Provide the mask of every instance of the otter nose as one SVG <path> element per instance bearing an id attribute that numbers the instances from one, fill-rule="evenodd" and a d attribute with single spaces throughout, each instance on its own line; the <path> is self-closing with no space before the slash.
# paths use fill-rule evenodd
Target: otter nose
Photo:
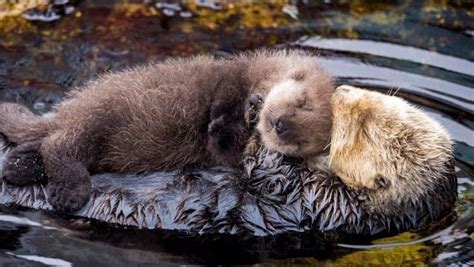
<path id="1" fill-rule="evenodd" d="M 286 122 L 280 119 L 279 119 L 275 125 L 275 128 L 276 132 L 278 135 L 282 135 L 288 132 L 289 130 L 289 124 Z"/>

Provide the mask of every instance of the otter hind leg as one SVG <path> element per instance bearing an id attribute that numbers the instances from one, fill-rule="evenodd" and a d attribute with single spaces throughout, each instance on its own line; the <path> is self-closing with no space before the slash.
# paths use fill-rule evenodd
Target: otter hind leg
<path id="1" fill-rule="evenodd" d="M 43 166 L 42 158 L 39 149 L 42 142 L 36 141 L 22 144 L 16 147 L 9 152 L 5 160 L 3 170 L 3 177 L 9 182 L 16 185 L 23 185 L 31 183 L 40 183 L 45 182 L 46 178 Z"/>
<path id="2" fill-rule="evenodd" d="M 43 158 L 45 172 L 48 178 L 47 190 L 49 194 L 50 202 L 56 210 L 60 211 L 71 212 L 81 209 L 89 200 L 92 190 L 90 175 L 88 169 L 84 163 L 77 159 L 76 155 L 73 151 L 73 145 L 65 140 L 61 140 L 50 138 L 44 142 L 41 148 L 41 154 Z"/>
<path id="3" fill-rule="evenodd" d="M 60 211 L 71 212 L 79 210 L 87 203 L 90 198 L 92 190 L 92 187 L 89 173 L 85 166 L 78 162 L 74 162 L 63 162 L 60 164 L 65 164 L 64 169 L 51 172 L 51 177 L 48 182 L 47 188 L 51 203 L 55 209 Z"/>

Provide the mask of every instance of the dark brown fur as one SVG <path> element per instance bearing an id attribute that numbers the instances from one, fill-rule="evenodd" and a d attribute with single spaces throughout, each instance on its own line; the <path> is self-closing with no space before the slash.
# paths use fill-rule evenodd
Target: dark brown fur
<path id="1" fill-rule="evenodd" d="M 245 104 L 249 97 L 257 94 L 265 96 L 278 82 L 289 79 L 295 79 L 301 82 L 308 78 L 316 83 L 322 72 L 311 57 L 295 52 L 281 52 L 252 53 L 219 60 L 204 56 L 190 59 L 179 59 L 132 69 L 118 73 L 105 75 L 73 93 L 69 98 L 56 107 L 56 114 L 48 119 L 29 116 L 22 123 L 22 132 L 18 133 L 18 123 L 10 118 L 16 117 L 8 112 L 0 116 L 0 120 L 7 121 L 0 127 L 0 131 L 15 143 L 42 141 L 39 149 L 48 179 L 48 188 L 53 205 L 61 210 L 74 210 L 79 208 L 88 200 L 91 189 L 89 172 L 141 172 L 181 168 L 190 165 L 220 165 L 235 166 L 240 163 L 244 145 L 249 137 L 250 132 L 244 120 Z M 330 99 L 330 94 L 323 93 L 320 99 L 311 98 L 311 101 L 320 101 L 325 108 Z M 331 113 L 329 109 L 315 111 L 314 116 Z M 321 88 L 316 84 L 305 90 L 334 90 Z M 15 174 L 10 172 L 6 179 L 15 181 Z M 323 131 L 332 123 L 323 120 Z M 329 131 L 321 136 L 329 135 Z"/>

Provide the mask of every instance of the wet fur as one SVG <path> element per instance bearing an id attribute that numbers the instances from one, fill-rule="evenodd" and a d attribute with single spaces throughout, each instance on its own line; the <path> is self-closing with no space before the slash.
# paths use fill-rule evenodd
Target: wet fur
<path id="1" fill-rule="evenodd" d="M 235 166 L 240 163 L 244 145 L 251 134 L 244 120 L 245 104 L 249 97 L 255 94 L 265 96 L 279 82 L 294 78 L 295 70 L 315 82 L 322 74 L 314 59 L 300 52 L 283 51 L 275 52 L 261 51 L 218 60 L 205 56 L 188 59 L 170 60 L 164 63 L 153 64 L 103 76 L 71 94 L 69 98 L 55 108 L 56 114 L 49 118 L 34 117 L 29 114 L 20 120 L 16 112 L 10 112 L 15 106 L 9 106 L 10 111 L 0 114 L 2 123 L 0 131 L 20 146 L 26 142 L 40 141 L 39 153 L 44 164 L 45 172 L 48 177 L 48 189 L 52 203 L 58 210 L 77 210 L 88 200 L 91 190 L 90 173 L 109 171 L 118 172 L 143 172 L 181 168 L 190 165 L 218 165 Z M 24 182 L 15 179 L 26 175 L 17 175 L 13 172 L 3 172 L 8 180 L 20 184 Z M 322 94 L 318 102 L 329 103 L 328 94 Z M 317 83 L 307 90 L 320 90 Z"/>

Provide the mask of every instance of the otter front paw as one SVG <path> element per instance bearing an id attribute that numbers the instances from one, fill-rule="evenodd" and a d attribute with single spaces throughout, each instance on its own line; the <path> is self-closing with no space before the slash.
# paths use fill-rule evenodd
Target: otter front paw
<path id="1" fill-rule="evenodd" d="M 247 125 L 247 128 L 250 129 L 254 128 L 258 121 L 258 115 L 262 107 L 263 103 L 263 98 L 258 94 L 253 94 L 247 101 L 245 107 L 245 121 Z"/>
<path id="2" fill-rule="evenodd" d="M 47 187 L 51 203 L 55 210 L 66 212 L 73 212 L 80 209 L 89 201 L 92 191 L 92 187 L 89 174 L 86 168 L 79 163 L 75 163 L 64 167 L 66 168 L 61 173 L 57 173 L 51 176 L 57 179 L 50 179 Z"/>
<path id="3" fill-rule="evenodd" d="M 367 182 L 364 186 L 369 189 L 372 190 L 379 190 L 384 189 L 390 186 L 390 181 L 387 179 L 383 177 L 377 177 Z"/>
<path id="4" fill-rule="evenodd" d="M 22 186 L 21 185 L 32 183 L 45 182 L 46 177 L 43 166 L 42 158 L 39 152 L 40 142 L 31 142 L 22 144 L 16 147 L 7 154 L 3 170 L 3 175 L 9 183 Z"/>

